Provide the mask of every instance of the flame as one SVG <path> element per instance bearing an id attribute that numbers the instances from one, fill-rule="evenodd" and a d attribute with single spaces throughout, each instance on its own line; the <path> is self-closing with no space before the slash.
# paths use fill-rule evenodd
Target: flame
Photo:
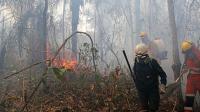
<path id="1" fill-rule="evenodd" d="M 76 61 L 62 60 L 60 62 L 61 67 L 66 69 L 69 70 L 74 70 L 77 64 L 77 62 Z"/>
<path id="2" fill-rule="evenodd" d="M 67 70 L 74 70 L 76 68 L 77 62 L 78 61 L 73 60 L 69 60 L 59 59 L 55 59 L 52 64 L 53 67 L 62 68 L 66 69 Z"/>
<path id="3" fill-rule="evenodd" d="M 60 53 L 52 63 L 51 67 L 52 65 L 52 67 L 63 68 L 67 70 L 74 70 L 76 68 L 77 62 L 75 58 L 74 59 L 75 55 L 71 50 L 67 49 L 66 49 L 64 53 L 62 52 Z M 46 54 L 46 58 L 48 59 L 52 59 L 54 55 L 51 51 L 50 48 L 50 44 L 46 44 L 48 45 L 46 50 L 47 50 Z M 65 55 L 62 55 L 63 54 Z"/>

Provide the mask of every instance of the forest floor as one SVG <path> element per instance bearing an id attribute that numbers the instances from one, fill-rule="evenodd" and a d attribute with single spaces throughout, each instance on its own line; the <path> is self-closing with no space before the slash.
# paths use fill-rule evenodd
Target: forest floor
<path id="1" fill-rule="evenodd" d="M 32 99 L 28 98 L 38 83 L 34 83 L 29 80 L 23 78 L 23 79 L 18 80 L 18 85 L 12 81 L 17 88 L 10 85 L 5 89 L 1 89 L 1 93 L 0 112 L 21 112 L 25 104 L 28 104 L 23 111 L 26 112 L 129 112 L 139 112 L 139 103 L 136 90 L 133 82 L 130 77 L 125 75 L 118 77 L 112 75 L 105 77 L 98 77 L 94 75 L 86 76 L 87 75 L 79 76 L 71 76 L 69 75 L 65 81 L 61 81 L 52 77 L 47 79 L 48 89 L 44 89 L 43 84 L 39 89 L 34 95 Z M 162 100 L 161 99 L 160 112 L 172 112 L 175 102 L 175 98 L 173 97 Z M 30 99 L 30 103 L 26 103 L 29 101 Z"/>

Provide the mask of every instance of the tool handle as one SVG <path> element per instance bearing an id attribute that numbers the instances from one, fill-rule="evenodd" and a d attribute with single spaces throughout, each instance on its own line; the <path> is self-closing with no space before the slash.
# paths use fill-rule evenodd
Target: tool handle
<path id="1" fill-rule="evenodd" d="M 126 54 L 125 50 L 123 50 L 123 54 L 127 63 L 129 69 L 132 77 L 135 82 L 135 77 L 132 70 L 129 62 Z"/>

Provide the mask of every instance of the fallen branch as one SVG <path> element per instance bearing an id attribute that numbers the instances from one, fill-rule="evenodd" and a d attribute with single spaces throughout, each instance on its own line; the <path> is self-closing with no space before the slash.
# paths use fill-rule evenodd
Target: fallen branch
<path id="1" fill-rule="evenodd" d="M 25 111 L 24 110 L 30 102 L 32 98 L 42 83 L 47 73 L 47 70 L 49 69 L 45 70 L 45 73 L 43 73 L 42 78 L 37 85 L 33 91 L 30 96 L 27 100 L 21 111 L 21 112 Z"/>
<path id="2" fill-rule="evenodd" d="M 9 75 L 3 78 L 3 79 L 7 79 L 15 75 L 27 70 L 35 66 L 43 63 L 46 62 L 51 61 L 49 60 L 44 60 L 46 61 L 41 61 L 28 66 L 20 70 Z"/>

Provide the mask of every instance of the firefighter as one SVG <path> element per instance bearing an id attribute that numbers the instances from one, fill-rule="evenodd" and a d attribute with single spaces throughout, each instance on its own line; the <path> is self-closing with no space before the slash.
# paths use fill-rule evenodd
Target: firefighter
<path id="1" fill-rule="evenodd" d="M 164 60 L 167 59 L 167 53 L 168 53 L 166 49 L 165 43 L 164 42 L 160 37 L 156 37 L 153 41 L 153 43 L 155 43 L 156 44 L 158 48 L 158 52 L 157 56 L 160 60 Z"/>
<path id="2" fill-rule="evenodd" d="M 147 33 L 145 32 L 141 32 L 139 36 L 141 37 L 141 39 L 142 43 L 143 43 L 148 46 L 149 50 L 149 53 L 150 57 L 151 57 L 157 60 L 160 65 L 161 61 L 161 60 L 168 59 L 166 58 L 167 56 L 167 51 L 163 48 L 165 48 L 163 40 L 159 37 L 158 37 L 154 40 L 150 40 L 148 37 Z"/>
<path id="3" fill-rule="evenodd" d="M 150 38 L 149 40 L 148 36 L 146 32 L 140 32 L 140 35 L 139 36 L 141 37 L 142 43 L 146 44 L 146 45 L 150 43 Z"/>
<path id="4" fill-rule="evenodd" d="M 166 74 L 158 63 L 155 59 L 149 57 L 148 52 L 148 47 L 144 44 L 138 44 L 135 49 L 135 56 L 136 54 L 133 70 L 135 74 L 136 78 L 135 82 L 138 93 L 140 99 L 142 111 L 140 112 L 155 112 L 158 110 L 159 106 L 160 99 L 159 88 L 159 84 L 158 77 L 160 76 L 161 81 L 160 79 L 161 84 L 160 89 L 161 93 L 165 93 L 165 87 L 167 82 L 166 77 L 167 77 Z"/>
<path id="5" fill-rule="evenodd" d="M 193 111 L 192 106 L 193 108 L 194 99 L 197 92 L 198 91 L 200 91 L 200 53 L 199 49 L 190 41 L 186 40 L 182 42 L 181 46 L 182 52 L 185 56 L 185 63 L 184 61 L 185 67 L 183 67 L 189 70 L 189 75 L 188 73 L 187 80 L 185 98 L 184 112 L 191 112 Z"/>

